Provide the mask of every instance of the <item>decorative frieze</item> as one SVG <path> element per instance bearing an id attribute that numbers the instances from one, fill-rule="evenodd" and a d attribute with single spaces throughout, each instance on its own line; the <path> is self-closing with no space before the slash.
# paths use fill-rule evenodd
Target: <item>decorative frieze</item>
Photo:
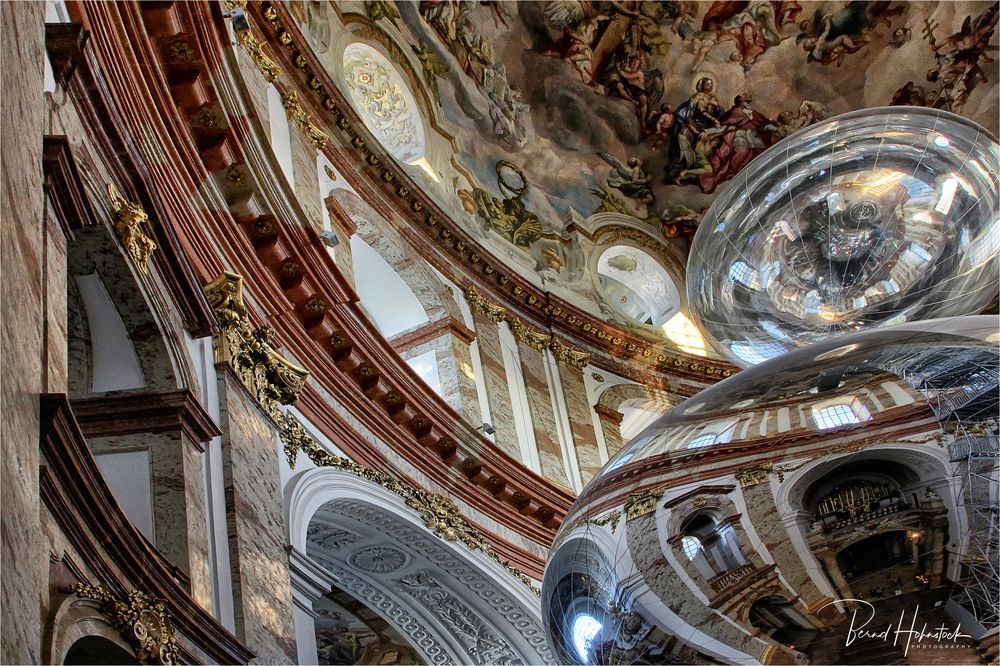
<path id="1" fill-rule="evenodd" d="M 327 135 L 314 124 L 310 115 L 303 109 L 298 100 L 298 96 L 296 91 L 292 91 L 282 96 L 283 105 L 289 118 L 296 124 L 305 135 L 310 144 L 315 148 L 319 150 L 323 149 L 326 145 L 329 139 Z"/>
<path id="2" fill-rule="evenodd" d="M 241 383 L 254 397 L 264 411 L 274 419 L 279 413 L 278 404 L 294 404 L 304 386 L 309 372 L 280 356 L 270 345 L 275 332 L 268 326 L 254 327 L 250 321 L 242 298 L 243 281 L 241 276 L 225 271 L 220 277 L 205 286 L 206 295 L 221 325 L 221 331 L 214 339 L 215 362 L 229 365 Z"/>
<path id="3" fill-rule="evenodd" d="M 77 584 L 72 589 L 78 598 L 99 602 L 99 609 L 122 636 L 135 650 L 137 659 L 141 664 L 156 663 L 168 665 L 179 663 L 178 651 L 171 616 L 164 601 L 152 598 L 139 590 L 132 590 L 124 601 L 116 598 L 106 587 Z"/>
<path id="4" fill-rule="evenodd" d="M 148 272 L 147 263 L 149 258 L 157 247 L 156 243 L 148 236 L 144 227 L 149 221 L 148 216 L 141 206 L 122 197 L 113 184 L 109 183 L 107 189 L 115 221 L 115 230 L 122 244 L 126 248 L 143 274 Z"/>
<path id="5" fill-rule="evenodd" d="M 474 550 L 480 551 L 503 567 L 537 593 L 530 578 L 501 558 L 482 534 L 465 520 L 458 508 L 451 499 L 441 494 L 431 493 L 400 481 L 387 473 L 369 468 L 325 451 L 307 432 L 297 419 L 287 414 L 281 414 L 278 418 L 280 434 L 289 465 L 294 468 L 298 453 L 302 450 L 317 467 L 329 467 L 344 470 L 378 485 L 400 496 L 408 506 L 418 511 L 426 527 L 439 537 L 448 541 L 460 541 Z"/>
<path id="6" fill-rule="evenodd" d="M 735 475 L 741 488 L 746 488 L 756 485 L 762 484 L 767 482 L 773 465 L 769 462 L 766 462 L 736 470 Z"/>
<path id="7" fill-rule="evenodd" d="M 656 511 L 658 500 L 662 498 L 664 494 L 664 488 L 655 488 L 646 491 L 630 494 L 626 499 L 624 508 L 627 522 L 629 521 Z"/>

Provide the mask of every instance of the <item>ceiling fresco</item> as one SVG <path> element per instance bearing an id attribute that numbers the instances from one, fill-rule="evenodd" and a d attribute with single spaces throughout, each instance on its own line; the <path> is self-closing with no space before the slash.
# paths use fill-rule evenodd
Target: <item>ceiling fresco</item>
<path id="1" fill-rule="evenodd" d="M 411 173 L 454 218 L 475 233 L 498 257 L 535 270 L 542 282 L 560 284 L 605 315 L 625 312 L 597 279 L 598 250 L 585 249 L 611 218 L 645 231 L 663 244 L 650 250 L 660 257 L 683 293 L 683 262 L 698 222 L 722 187 L 768 147 L 805 126 L 851 110 L 888 105 L 920 105 L 961 113 L 997 133 L 997 2 L 951 2 L 744 0 L 708 2 L 635 0 L 506 2 L 484 0 L 360 1 L 329 3 L 297 0 L 287 3 L 319 57 L 337 75 L 367 77 L 368 98 L 352 102 L 391 134 L 391 118 L 415 117 L 404 105 L 421 98 L 426 158 L 409 154 L 401 161 L 423 167 Z M 380 46 L 420 93 L 407 94 L 385 71 L 341 60 L 351 39 Z M 587 240 L 575 235 L 570 222 L 590 219 Z M 354 33 L 338 37 L 337 21 Z M 388 88 L 371 87 L 380 76 Z"/>
<path id="2" fill-rule="evenodd" d="M 959 112 L 994 130 L 998 123 L 995 55 L 997 3 L 729 1 L 715 2 L 593 2 L 570 0 L 519 3 L 429 1 L 396 4 L 399 28 L 425 66 L 423 73 L 448 120 L 460 126 L 461 164 L 478 178 L 477 185 L 496 194 L 497 163 L 504 159 L 521 169 L 530 188 L 522 200 L 543 221 L 572 208 L 584 216 L 603 211 L 623 212 L 657 224 L 662 218 L 676 223 L 666 233 L 679 234 L 691 229 L 715 192 L 767 147 L 800 128 L 827 117 L 862 107 L 913 104 Z"/>

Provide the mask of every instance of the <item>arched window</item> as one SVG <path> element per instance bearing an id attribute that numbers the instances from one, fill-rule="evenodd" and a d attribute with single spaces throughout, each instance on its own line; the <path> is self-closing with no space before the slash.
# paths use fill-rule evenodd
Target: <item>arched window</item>
<path id="1" fill-rule="evenodd" d="M 639 249 L 628 246 L 614 246 L 605 250 L 598 260 L 597 271 L 605 299 L 616 309 L 639 322 L 655 326 L 663 326 L 680 308 L 680 299 L 677 289 L 666 270 L 651 256 Z"/>
<path id="2" fill-rule="evenodd" d="M 684 536 L 681 540 L 681 546 L 684 553 L 687 557 L 690 562 L 695 559 L 702 548 L 701 542 L 697 537 L 691 536 Z"/>
<path id="3" fill-rule="evenodd" d="M 588 659 L 588 655 L 593 640 L 603 627 L 602 623 L 591 615 L 586 613 L 582 613 L 574 619 L 571 630 L 573 644 L 576 649 L 579 656 L 585 663 Z"/>
<path id="4" fill-rule="evenodd" d="M 356 42 L 347 46 L 343 55 L 343 72 L 352 105 L 361 117 L 366 126 L 393 157 L 403 163 L 420 167 L 437 180 L 425 157 L 426 144 L 423 123 L 416 103 L 402 76 L 387 58 L 373 47 L 363 43 Z"/>
<path id="5" fill-rule="evenodd" d="M 709 446 L 715 443 L 717 439 L 717 434 L 714 433 L 708 434 L 699 435 L 686 444 L 688 449 L 699 448 Z"/>

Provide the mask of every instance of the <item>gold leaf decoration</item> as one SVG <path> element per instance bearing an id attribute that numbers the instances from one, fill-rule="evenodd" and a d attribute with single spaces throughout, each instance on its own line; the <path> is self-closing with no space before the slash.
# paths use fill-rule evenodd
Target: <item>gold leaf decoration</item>
<path id="1" fill-rule="evenodd" d="M 235 33 L 238 41 L 254 63 L 266 81 L 273 83 L 280 77 L 282 73 L 279 67 L 267 56 L 259 42 L 250 29 Z"/>
<path id="2" fill-rule="evenodd" d="M 289 118 L 296 124 L 305 135 L 310 144 L 318 150 L 324 148 L 328 142 L 328 136 L 313 123 L 310 115 L 301 106 L 298 100 L 297 92 L 291 91 L 283 96 L 283 105 Z"/>
<path id="3" fill-rule="evenodd" d="M 114 185 L 109 182 L 107 189 L 115 219 L 115 230 L 121 242 L 129 252 L 141 272 L 148 273 L 147 262 L 157 245 L 147 234 L 144 226 L 149 220 L 148 216 L 141 206 L 122 197 Z"/>
<path id="4" fill-rule="evenodd" d="M 255 398 L 265 412 L 274 418 L 279 414 L 278 404 L 293 404 L 304 387 L 308 372 L 284 358 L 269 346 L 275 332 L 268 326 L 254 327 L 249 318 L 242 298 L 243 280 L 241 276 L 225 271 L 220 277 L 204 287 L 206 294 L 223 330 L 214 338 L 215 363 L 227 363 L 244 386 Z"/>
<path id="5" fill-rule="evenodd" d="M 460 541 L 470 548 L 481 552 L 499 564 L 538 594 L 529 577 L 500 557 L 482 534 L 465 520 L 458 508 L 451 499 L 441 494 L 431 493 L 400 481 L 387 473 L 369 468 L 342 457 L 336 456 L 324 450 L 307 432 L 296 418 L 288 414 L 280 414 L 277 419 L 280 434 L 289 466 L 294 468 L 298 454 L 301 450 L 317 467 L 329 467 L 343 470 L 374 483 L 400 496 L 408 506 L 418 511 L 427 528 L 440 538 L 450 541 Z"/>
<path id="6" fill-rule="evenodd" d="M 179 660 L 178 651 L 171 616 L 164 601 L 152 598 L 139 590 L 132 590 L 124 601 L 115 598 L 106 587 L 77 584 L 72 588 L 77 597 L 92 600 L 100 603 L 100 610 L 122 636 L 135 650 L 138 661 L 143 664 L 156 663 L 167 665 L 177 664 Z"/>

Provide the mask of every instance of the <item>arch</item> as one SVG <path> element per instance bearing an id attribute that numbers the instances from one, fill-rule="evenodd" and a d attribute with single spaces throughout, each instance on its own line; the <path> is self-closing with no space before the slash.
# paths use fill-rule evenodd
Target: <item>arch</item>
<path id="1" fill-rule="evenodd" d="M 379 330 L 387 339 L 404 332 L 415 329 L 429 322 L 427 313 L 415 294 L 385 260 L 359 236 L 354 235 L 350 241 L 354 269 L 356 289 L 362 306 Z"/>
<path id="2" fill-rule="evenodd" d="M 318 467 L 292 476 L 285 489 L 289 544 L 296 550 L 307 555 L 339 579 L 341 588 L 376 611 L 430 663 L 491 663 L 509 661 L 528 663 L 551 663 L 551 657 L 543 637 L 539 601 L 531 591 L 493 560 L 460 544 L 434 537 L 399 495 L 342 470 Z M 479 655 L 467 636 L 455 627 L 464 623 L 476 627 L 484 645 L 493 645 L 493 652 Z"/>
<path id="3" fill-rule="evenodd" d="M 67 652 L 62 663 L 68 665 L 102 665 L 125 664 L 136 664 L 140 663 L 134 655 L 116 643 L 102 636 L 86 636 L 73 643 Z"/>
<path id="4" fill-rule="evenodd" d="M 614 245 L 607 248 L 599 255 L 596 268 L 603 295 L 610 305 L 635 320 L 653 326 L 661 326 L 680 310 L 681 302 L 678 290 L 667 270 L 646 251 L 627 245 Z"/>
<path id="5" fill-rule="evenodd" d="M 52 610 L 45 634 L 42 663 L 59 664 L 68 663 L 67 658 L 74 646 L 78 644 L 77 658 L 84 659 L 89 652 L 84 649 L 100 644 L 123 661 L 78 661 L 74 663 L 138 663 L 131 648 L 107 619 L 99 610 L 98 603 L 88 599 L 82 599 L 72 595 L 63 595 L 52 599 Z M 79 646 L 80 640 L 91 639 L 88 643 Z M 131 657 L 131 661 L 125 661 L 126 655 Z"/>
<path id="6" fill-rule="evenodd" d="M 330 193 L 356 226 L 356 235 L 373 249 L 395 273 L 415 296 L 431 322 L 436 321 L 450 314 L 458 321 L 462 320 L 461 311 L 447 287 L 397 229 L 354 192 L 344 189 L 339 189 Z"/>
<path id="7" fill-rule="evenodd" d="M 605 418 L 600 419 L 609 455 L 614 455 L 620 448 L 670 409 L 677 400 L 667 392 L 637 384 L 623 383 L 610 386 L 601 393 L 595 406 L 599 414 L 612 414 L 617 411 L 623 415 L 618 423 L 611 423 Z"/>
<path id="8" fill-rule="evenodd" d="M 71 397 L 77 397 L 114 390 L 170 391 L 185 387 L 200 396 L 201 390 L 190 354 L 183 340 L 182 325 L 166 302 L 166 297 L 139 281 L 133 267 L 108 228 L 100 225 L 76 230 L 74 240 L 67 245 L 68 335 Z M 105 338 L 126 353 L 97 355 Z M 94 380 L 102 377 L 102 381 L 95 386 Z"/>

